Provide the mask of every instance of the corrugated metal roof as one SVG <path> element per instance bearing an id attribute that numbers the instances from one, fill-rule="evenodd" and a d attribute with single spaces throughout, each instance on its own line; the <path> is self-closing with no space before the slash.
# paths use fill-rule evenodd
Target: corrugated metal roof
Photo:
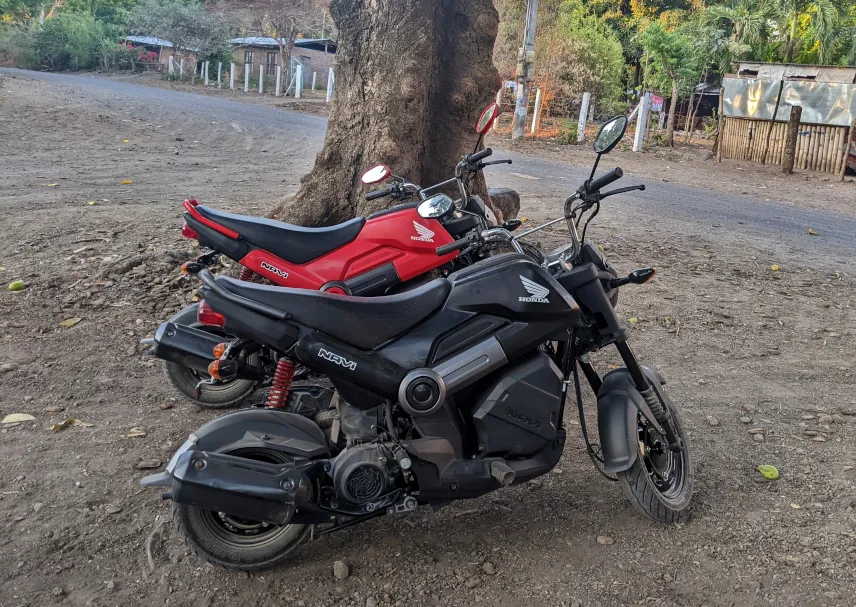
<path id="1" fill-rule="evenodd" d="M 156 46 L 162 46 L 171 48 L 174 46 L 171 42 L 154 37 L 140 36 L 126 36 L 126 40 L 131 42 L 135 42 L 140 44 Z"/>
<path id="2" fill-rule="evenodd" d="M 275 38 L 263 36 L 252 36 L 248 37 L 242 37 L 231 39 L 230 44 L 237 46 L 251 46 L 276 48 L 280 45 Z M 322 45 L 327 42 L 331 50 L 335 51 L 337 45 L 334 41 L 327 39 L 312 39 L 300 38 L 295 41 L 295 46 L 299 47 L 304 46 L 311 46 Z"/>

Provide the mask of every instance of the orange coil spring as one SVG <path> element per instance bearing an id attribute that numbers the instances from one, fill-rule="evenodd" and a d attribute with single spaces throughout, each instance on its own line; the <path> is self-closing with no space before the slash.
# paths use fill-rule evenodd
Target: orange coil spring
<path id="1" fill-rule="evenodd" d="M 281 409 L 285 407 L 286 401 L 295 372 L 296 363 L 286 358 L 282 358 L 278 361 L 275 374 L 273 380 L 266 402 L 266 408 L 270 408 Z"/>
<path id="2" fill-rule="evenodd" d="M 243 267 L 239 279 L 242 281 L 250 282 L 254 281 L 256 275 L 254 271 L 246 267 Z"/>

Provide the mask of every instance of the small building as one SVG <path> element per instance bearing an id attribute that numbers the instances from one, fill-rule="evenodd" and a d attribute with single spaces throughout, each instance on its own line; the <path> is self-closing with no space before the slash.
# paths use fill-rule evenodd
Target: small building
<path id="1" fill-rule="evenodd" d="M 294 43 L 290 65 L 283 72 L 283 90 L 287 89 L 295 73 L 298 64 L 303 66 L 303 89 L 311 88 L 314 74 L 317 88 L 326 88 L 329 70 L 334 64 L 334 59 L 337 48 L 336 42 L 328 39 L 310 39 L 298 38 Z M 269 37 L 256 36 L 231 39 L 235 54 L 236 71 L 242 77 L 246 65 L 253 76 L 257 78 L 261 68 L 266 77 L 275 77 L 277 69 L 281 62 L 279 45 L 276 39 Z"/>
<path id="2" fill-rule="evenodd" d="M 722 113 L 724 120 L 720 141 L 723 157 L 759 162 L 766 155 L 768 163 L 777 164 L 782 162 L 788 121 L 793 105 L 802 107 L 801 125 L 797 142 L 795 168 L 838 173 L 847 166 L 856 171 L 856 138 L 851 138 L 856 125 L 856 67 L 762 63 L 758 62 L 736 62 L 733 73 L 723 79 Z"/>
<path id="3" fill-rule="evenodd" d="M 155 37 L 147 36 L 139 36 L 134 35 L 125 37 L 125 42 L 140 47 L 144 47 L 146 50 L 158 53 L 158 62 L 161 67 L 161 71 L 165 71 L 168 67 L 170 57 L 175 56 L 177 61 L 183 58 L 186 60 L 187 69 L 191 69 L 197 60 L 197 53 L 189 49 L 177 56 L 172 42 Z"/>

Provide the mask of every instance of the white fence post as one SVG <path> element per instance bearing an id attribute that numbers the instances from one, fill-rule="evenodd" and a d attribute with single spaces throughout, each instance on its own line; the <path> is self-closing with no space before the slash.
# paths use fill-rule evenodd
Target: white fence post
<path id="1" fill-rule="evenodd" d="M 209 63 L 210 62 L 206 61 L 203 63 L 204 75 L 204 82 L 205 86 L 209 86 Z"/>
<path id="2" fill-rule="evenodd" d="M 235 85 L 235 64 L 231 62 L 230 63 L 230 75 L 229 88 L 234 91 Z"/>
<path id="3" fill-rule="evenodd" d="M 184 64 L 184 60 L 183 57 L 180 61 L 179 68 L 179 80 L 183 79 Z"/>
<path id="4" fill-rule="evenodd" d="M 302 97 L 303 81 L 303 67 L 300 63 L 296 67 L 296 71 L 295 94 L 295 98 L 299 99 Z"/>
<path id="5" fill-rule="evenodd" d="M 250 66 L 249 64 L 245 64 L 244 69 L 244 92 L 247 93 L 249 89 L 250 70 Z"/>
<path id="6" fill-rule="evenodd" d="M 496 104 L 500 107 L 500 111 L 501 113 L 502 98 L 503 88 L 500 88 L 496 95 Z M 498 118 L 496 121 L 495 119 L 492 128 L 495 132 L 497 130 L 498 126 Z"/>
<path id="7" fill-rule="evenodd" d="M 260 65 L 259 68 L 259 88 L 258 90 L 259 94 L 263 94 L 264 78 L 264 65 Z"/>
<path id="8" fill-rule="evenodd" d="M 169 75 L 174 76 L 175 74 L 175 60 L 174 56 L 171 55 L 169 58 L 169 67 L 168 69 Z"/>
<path id="9" fill-rule="evenodd" d="M 577 137 L 578 142 L 583 142 L 585 139 L 585 132 L 591 99 L 591 92 L 585 92 L 581 103 Z"/>
<path id="10" fill-rule="evenodd" d="M 313 95 L 315 94 L 317 79 L 317 72 L 313 72 L 312 77 L 312 91 Z"/>
<path id="11" fill-rule="evenodd" d="M 541 114 L 542 106 L 542 97 L 543 93 L 541 88 L 537 89 L 534 112 L 533 120 L 531 128 L 531 133 L 535 135 L 540 127 Z"/>
<path id="12" fill-rule="evenodd" d="M 330 67 L 328 75 L 327 92 L 326 100 L 328 103 L 331 101 L 334 90 L 335 79 L 334 72 L 332 67 Z"/>
<path id="13" fill-rule="evenodd" d="M 218 88 L 222 88 L 221 71 L 222 73 L 222 62 L 218 62 L 217 82 Z"/>
<path id="14" fill-rule="evenodd" d="M 646 93 L 642 98 L 638 107 L 638 115 L 633 145 L 633 152 L 639 152 L 643 151 L 644 140 L 647 128 L 647 123 L 649 116 L 649 110 L 651 102 L 651 93 Z"/>
<path id="15" fill-rule="evenodd" d="M 277 97 L 281 96 L 282 76 L 282 65 L 277 65 L 276 70 L 276 85 L 275 96 Z"/>

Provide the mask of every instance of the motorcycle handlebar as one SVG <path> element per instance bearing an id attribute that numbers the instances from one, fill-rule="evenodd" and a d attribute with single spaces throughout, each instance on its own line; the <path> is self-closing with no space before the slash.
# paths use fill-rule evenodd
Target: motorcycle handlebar
<path id="1" fill-rule="evenodd" d="M 490 148 L 485 148 L 485 149 L 470 155 L 468 159 L 468 163 L 474 163 L 482 160 L 492 155 L 494 151 Z"/>
<path id="2" fill-rule="evenodd" d="M 623 177 L 623 170 L 617 166 L 616 168 L 604 175 L 596 179 L 586 182 L 585 189 L 590 193 L 598 191 Z"/>
<path id="3" fill-rule="evenodd" d="M 365 198 L 368 202 L 369 201 L 384 197 L 394 193 L 395 189 L 393 186 L 388 186 L 388 187 L 378 190 L 372 192 L 366 193 Z"/>
<path id="4" fill-rule="evenodd" d="M 471 244 L 471 238 L 467 237 L 458 240 L 449 244 L 441 246 L 436 249 L 437 256 L 444 256 L 456 251 L 458 251 L 465 248 Z"/>

